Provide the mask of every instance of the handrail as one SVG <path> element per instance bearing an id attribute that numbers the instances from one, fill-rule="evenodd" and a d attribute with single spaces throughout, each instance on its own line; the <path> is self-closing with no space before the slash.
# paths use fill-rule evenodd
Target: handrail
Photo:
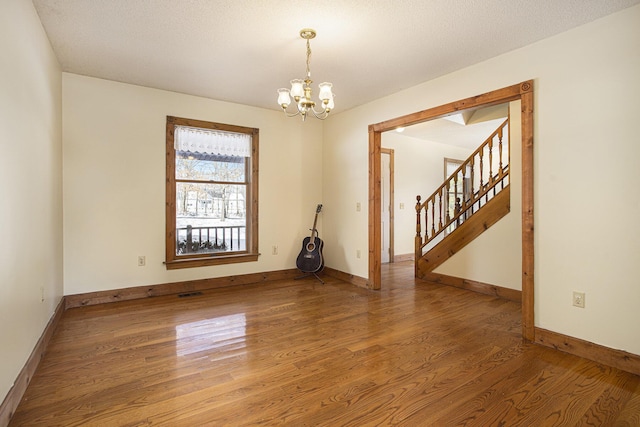
<path id="1" fill-rule="evenodd" d="M 416 235 L 415 239 L 416 255 L 421 254 L 424 247 L 446 230 L 454 228 L 471 215 L 492 197 L 508 186 L 509 166 L 509 154 L 507 149 L 506 159 L 503 150 L 503 136 L 510 120 L 506 119 L 426 200 L 421 203 L 421 197 L 417 195 L 416 212 Z M 450 202 L 445 200 L 453 195 L 454 211 L 450 212 Z M 422 233 L 421 217 L 423 210 L 425 229 Z M 458 193 L 460 180 L 462 184 L 462 192 Z"/>

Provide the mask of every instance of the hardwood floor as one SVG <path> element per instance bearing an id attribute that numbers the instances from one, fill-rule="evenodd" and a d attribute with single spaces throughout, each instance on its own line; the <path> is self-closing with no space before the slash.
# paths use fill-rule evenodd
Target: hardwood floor
<path id="1" fill-rule="evenodd" d="M 171 296 L 68 309 L 11 422 L 10 426 L 129 426 L 152 425 L 187 426 L 247 426 L 251 425 L 340 426 L 396 425 L 417 426 L 574 426 L 640 426 L 640 377 L 521 340 L 520 304 L 455 288 L 414 281 L 412 264 L 384 265 L 382 291 L 370 291 L 324 276 L 325 286 L 311 279 L 218 289 L 188 297 Z"/>

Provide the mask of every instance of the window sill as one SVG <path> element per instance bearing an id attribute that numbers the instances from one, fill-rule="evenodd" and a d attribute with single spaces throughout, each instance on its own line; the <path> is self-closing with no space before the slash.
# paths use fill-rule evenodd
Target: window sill
<path id="1" fill-rule="evenodd" d="M 241 255 L 233 255 L 225 256 L 207 257 L 197 258 L 179 259 L 165 262 L 166 269 L 169 270 L 187 268 L 210 266 L 236 263 L 253 262 L 258 260 L 259 254 L 243 254 Z"/>

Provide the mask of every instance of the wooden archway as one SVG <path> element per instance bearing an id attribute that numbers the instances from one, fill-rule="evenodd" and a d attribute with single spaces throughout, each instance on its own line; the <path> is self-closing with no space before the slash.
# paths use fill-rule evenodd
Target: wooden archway
<path id="1" fill-rule="evenodd" d="M 381 133 L 400 127 L 404 127 L 443 117 L 459 111 L 482 106 L 489 106 L 517 100 L 521 100 L 522 156 L 522 319 L 523 339 L 534 341 L 534 247 L 533 232 L 534 228 L 533 199 L 533 81 L 529 80 L 518 84 L 447 104 L 378 123 L 369 125 L 369 257 L 368 287 L 372 289 L 381 289 Z"/>

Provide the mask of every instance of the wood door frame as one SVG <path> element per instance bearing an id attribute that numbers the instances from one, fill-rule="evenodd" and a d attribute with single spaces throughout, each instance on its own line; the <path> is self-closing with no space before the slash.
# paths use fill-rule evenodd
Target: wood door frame
<path id="1" fill-rule="evenodd" d="M 389 200 L 390 204 L 389 209 L 389 263 L 393 263 L 395 254 L 394 247 L 394 149 L 381 148 L 381 154 L 386 154 L 390 156 L 389 163 L 389 183 L 390 189 Z"/>
<path id="2" fill-rule="evenodd" d="M 369 222 L 368 288 L 381 289 L 381 133 L 447 116 L 465 109 L 498 104 L 517 100 L 521 100 L 522 154 L 522 333 L 524 340 L 535 341 L 534 314 L 534 249 L 533 148 L 533 133 L 534 129 L 533 110 L 534 105 L 533 88 L 533 79 L 521 83 L 479 95 L 378 123 L 369 125 Z"/>

